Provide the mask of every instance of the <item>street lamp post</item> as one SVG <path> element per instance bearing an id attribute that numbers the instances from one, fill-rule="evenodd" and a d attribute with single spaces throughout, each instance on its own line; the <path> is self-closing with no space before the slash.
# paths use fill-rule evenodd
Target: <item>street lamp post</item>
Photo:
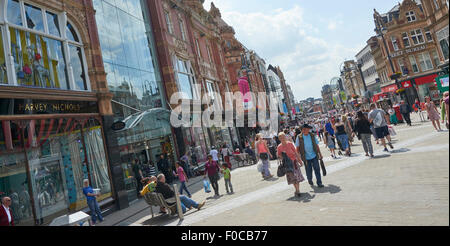
<path id="1" fill-rule="evenodd" d="M 377 18 L 375 18 L 376 31 L 379 36 L 381 36 L 389 62 L 393 74 L 395 74 L 395 68 L 394 68 L 390 53 L 389 52 L 386 41 L 384 37 L 384 35 L 387 31 L 386 28 L 382 27 Z M 394 80 L 395 78 L 395 83 L 398 89 L 402 88 L 401 87 L 400 82 L 399 84 L 398 79 L 395 75 Z M 404 91 L 399 93 L 402 99 L 406 98 L 404 97 L 406 96 Z M 406 99 L 406 100 L 409 105 L 412 105 L 409 101 L 407 96 Z"/>

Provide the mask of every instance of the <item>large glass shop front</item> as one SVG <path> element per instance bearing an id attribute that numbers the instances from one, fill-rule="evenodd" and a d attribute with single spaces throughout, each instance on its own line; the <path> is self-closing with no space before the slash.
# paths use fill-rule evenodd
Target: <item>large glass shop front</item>
<path id="1" fill-rule="evenodd" d="M 96 118 L 65 118 L 61 118 L 22 120 L 2 120 L 0 126 L 0 191 L 2 196 L 9 196 L 12 200 L 11 206 L 15 223 L 19 225 L 33 225 L 35 220 L 39 224 L 47 224 L 57 216 L 86 207 L 86 200 L 82 191 L 84 178 L 90 180 L 91 186 L 100 189 L 101 195 L 99 201 L 111 196 L 111 189 L 100 121 Z"/>

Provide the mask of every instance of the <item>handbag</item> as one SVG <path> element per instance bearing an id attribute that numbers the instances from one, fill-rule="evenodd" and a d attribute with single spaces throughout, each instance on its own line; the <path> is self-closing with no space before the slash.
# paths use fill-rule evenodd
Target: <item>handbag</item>
<path id="1" fill-rule="evenodd" d="M 277 176 L 279 177 L 283 177 L 286 173 L 285 166 L 284 168 L 284 163 L 282 162 L 278 165 L 277 172 Z"/>
<path id="2" fill-rule="evenodd" d="M 322 173 L 322 175 L 325 176 L 326 176 L 327 172 L 323 161 L 322 159 L 320 160 L 319 160 L 323 175 Z"/>

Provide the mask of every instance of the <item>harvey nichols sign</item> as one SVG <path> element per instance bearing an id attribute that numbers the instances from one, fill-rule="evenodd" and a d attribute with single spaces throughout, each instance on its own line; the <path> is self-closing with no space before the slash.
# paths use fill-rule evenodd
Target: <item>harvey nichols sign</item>
<path id="1" fill-rule="evenodd" d="M 419 51 L 426 49 L 426 45 L 424 45 L 426 44 L 422 45 L 407 49 L 399 51 L 396 52 L 391 55 L 391 57 L 394 57 L 392 58 L 399 56 L 406 54 L 407 54 Z"/>

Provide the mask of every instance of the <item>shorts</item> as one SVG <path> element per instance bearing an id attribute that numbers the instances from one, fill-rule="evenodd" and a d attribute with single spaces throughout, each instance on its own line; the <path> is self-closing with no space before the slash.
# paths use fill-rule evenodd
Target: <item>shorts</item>
<path id="1" fill-rule="evenodd" d="M 383 126 L 385 127 L 375 128 L 376 135 L 377 137 L 377 139 L 381 139 L 385 137 L 390 135 L 389 131 L 388 126 Z"/>

